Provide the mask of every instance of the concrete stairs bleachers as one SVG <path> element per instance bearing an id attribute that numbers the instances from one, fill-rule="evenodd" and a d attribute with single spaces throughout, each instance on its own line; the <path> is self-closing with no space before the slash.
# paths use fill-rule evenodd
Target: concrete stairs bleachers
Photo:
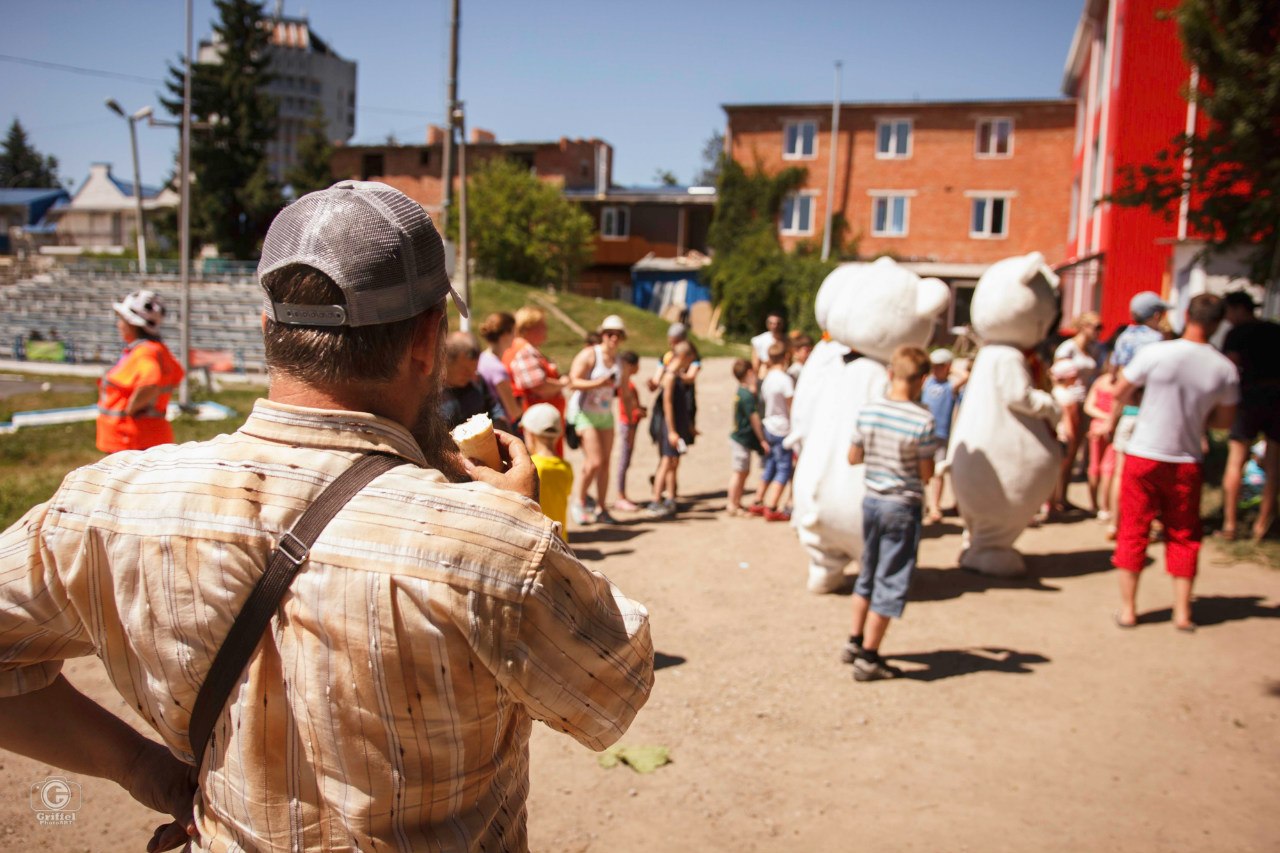
<path id="1" fill-rule="evenodd" d="M 112 363 L 118 356 L 122 345 L 116 327 L 112 305 L 130 292 L 145 288 L 157 292 L 166 303 L 167 317 L 161 333 L 167 345 L 177 354 L 180 336 L 180 282 L 176 276 L 140 275 L 136 273 L 99 273 L 57 269 L 0 286 L 0 353 L 11 355 L 16 342 L 36 332 L 48 339 L 52 330 L 68 345 L 73 358 L 80 362 Z M 261 334 L 261 292 L 253 276 L 193 279 L 190 284 L 192 350 L 231 351 L 237 368 L 251 372 L 264 370 Z"/>

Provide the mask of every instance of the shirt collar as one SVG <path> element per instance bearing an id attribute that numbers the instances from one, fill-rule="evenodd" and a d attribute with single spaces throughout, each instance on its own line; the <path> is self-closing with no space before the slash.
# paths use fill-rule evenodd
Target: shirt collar
<path id="1" fill-rule="evenodd" d="M 322 449 L 392 453 L 422 467 L 428 467 L 420 447 L 407 429 L 399 423 L 366 412 L 309 408 L 260 399 L 255 402 L 253 411 L 238 432 L 278 443 Z"/>

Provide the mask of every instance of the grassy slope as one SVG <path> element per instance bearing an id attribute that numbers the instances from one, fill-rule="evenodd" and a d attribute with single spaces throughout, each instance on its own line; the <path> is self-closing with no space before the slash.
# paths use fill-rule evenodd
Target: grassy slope
<path id="1" fill-rule="evenodd" d="M 628 328 L 628 339 L 624 347 L 634 350 L 642 356 L 659 357 L 666 349 L 666 331 L 669 324 L 656 315 L 629 304 L 565 293 L 554 294 L 515 283 L 482 279 L 472 282 L 472 311 L 473 329 L 489 313 L 497 311 L 513 312 L 527 304 L 543 307 L 538 299 L 553 303 L 585 329 L 592 330 L 609 314 L 619 314 Z M 552 314 L 548 313 L 548 340 L 542 350 L 566 371 L 574 354 L 581 348 L 583 338 Z M 724 345 L 694 338 L 700 354 L 705 357 L 725 356 L 750 357 L 747 345 L 730 344 Z M 451 327 L 457 328 L 457 315 L 451 317 Z"/>

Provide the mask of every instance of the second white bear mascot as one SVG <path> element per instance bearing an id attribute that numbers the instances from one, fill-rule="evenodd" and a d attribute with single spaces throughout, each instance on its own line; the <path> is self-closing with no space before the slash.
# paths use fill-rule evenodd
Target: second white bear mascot
<path id="1" fill-rule="evenodd" d="M 882 397 L 889 381 L 885 365 L 896 348 L 902 345 L 925 346 L 949 303 L 949 288 L 939 280 L 921 278 L 885 257 L 870 264 L 840 266 L 825 279 L 818 298 L 831 340 L 849 349 L 842 357 L 833 349 L 833 358 L 806 362 L 799 386 L 807 392 L 801 419 L 803 434 L 794 432 L 787 439 L 801 450 L 794 482 L 793 524 L 809 557 L 808 590 L 817 593 L 835 592 L 844 582 L 843 568 L 860 558 L 862 547 L 863 466 L 849 466 L 847 456 L 855 421 L 864 403 Z"/>
<path id="2" fill-rule="evenodd" d="M 971 305 L 972 326 L 983 345 L 977 354 L 953 430 L 948 455 L 953 489 L 966 529 L 959 566 L 993 576 L 1017 576 L 1026 572 L 1023 558 L 1012 546 L 1054 488 L 1063 454 L 1054 431 L 1061 411 L 1050 394 L 1034 386 L 1026 354 L 1046 337 L 1058 312 L 1057 278 L 1039 253 L 999 260 L 978 281 Z"/>

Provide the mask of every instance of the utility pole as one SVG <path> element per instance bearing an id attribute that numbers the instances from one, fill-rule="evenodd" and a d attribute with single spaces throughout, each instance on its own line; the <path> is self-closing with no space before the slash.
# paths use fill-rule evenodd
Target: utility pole
<path id="1" fill-rule="evenodd" d="M 459 191 L 459 264 L 460 293 L 463 303 L 470 308 L 471 302 L 469 267 L 468 238 L 467 179 L 466 153 L 467 149 L 466 124 L 464 106 L 460 101 L 456 113 L 459 126 L 459 174 L 460 178 Z M 465 332 L 470 331 L 470 317 L 460 317 L 460 330 Z"/>
<path id="2" fill-rule="evenodd" d="M 192 0 L 186 0 L 186 36 L 184 72 L 184 91 L 181 127 L 181 146 L 180 257 L 180 305 L 181 319 L 180 342 L 180 362 L 184 373 L 179 390 L 179 403 L 182 408 L 190 407 L 190 275 L 191 257 L 190 234 L 191 209 L 190 198 L 191 79 L 193 70 L 193 59 Z"/>
<path id="3" fill-rule="evenodd" d="M 835 203 L 837 156 L 839 125 L 839 113 L 841 93 L 841 77 L 842 61 L 835 61 L 835 89 L 832 107 L 831 133 L 829 159 L 829 168 L 825 223 L 821 258 L 824 262 L 829 259 L 832 240 L 832 231 Z"/>
<path id="4" fill-rule="evenodd" d="M 447 87 L 445 135 L 443 143 L 442 174 L 442 208 L 438 226 L 442 235 L 446 235 L 452 200 L 452 189 L 453 151 L 455 120 L 454 116 L 457 100 L 457 77 L 458 57 L 459 11 L 460 0 L 452 0 L 449 70 Z"/>

